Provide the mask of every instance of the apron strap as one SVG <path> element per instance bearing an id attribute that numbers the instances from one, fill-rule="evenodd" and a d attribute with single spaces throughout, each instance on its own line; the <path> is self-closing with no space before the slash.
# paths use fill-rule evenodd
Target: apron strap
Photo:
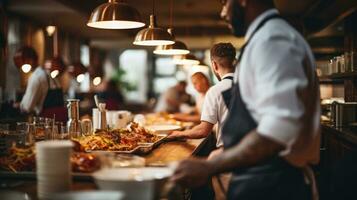
<path id="1" fill-rule="evenodd" d="M 256 33 L 257 32 L 259 31 L 261 27 L 263 27 L 266 23 L 267 22 L 272 19 L 284 19 L 278 14 L 273 14 L 267 17 L 259 23 L 257 27 L 255 28 L 250 37 L 247 41 L 242 47 L 240 53 L 238 57 L 238 63 L 239 63 L 242 57 L 246 47 L 250 42 L 252 38 L 253 38 Z"/>

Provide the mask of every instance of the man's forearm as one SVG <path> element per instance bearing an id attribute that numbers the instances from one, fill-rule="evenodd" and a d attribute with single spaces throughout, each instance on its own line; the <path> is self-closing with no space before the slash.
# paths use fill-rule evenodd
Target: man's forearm
<path id="1" fill-rule="evenodd" d="M 278 154 L 284 147 L 284 146 L 272 140 L 260 135 L 254 130 L 246 135 L 239 144 L 229 149 L 224 151 L 221 155 L 209 161 L 211 169 L 211 174 L 215 174 L 230 171 L 237 168 L 244 167 L 248 167 L 264 161 Z"/>
<path id="2" fill-rule="evenodd" d="M 196 139 L 207 137 L 212 130 L 213 125 L 208 125 L 202 124 L 205 122 L 201 122 L 200 124 L 189 130 L 184 131 L 185 138 Z"/>

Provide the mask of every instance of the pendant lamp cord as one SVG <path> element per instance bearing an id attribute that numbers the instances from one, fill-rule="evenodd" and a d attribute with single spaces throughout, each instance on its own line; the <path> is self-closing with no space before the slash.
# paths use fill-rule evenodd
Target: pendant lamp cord
<path id="1" fill-rule="evenodd" d="M 152 0 L 152 14 L 155 15 L 155 0 Z"/>
<path id="2" fill-rule="evenodd" d="M 173 0 L 170 0 L 170 28 L 173 28 Z"/>

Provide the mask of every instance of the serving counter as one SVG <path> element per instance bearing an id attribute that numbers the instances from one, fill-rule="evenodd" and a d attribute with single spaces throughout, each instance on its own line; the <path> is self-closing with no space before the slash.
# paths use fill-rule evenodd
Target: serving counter
<path id="1" fill-rule="evenodd" d="M 184 141 L 172 141 L 163 143 L 147 155 L 142 155 L 146 160 L 146 165 L 153 166 L 161 166 L 169 163 L 175 161 L 179 161 L 190 157 L 190 156 L 199 154 L 200 152 L 207 143 L 208 139 L 191 139 Z M 29 194 L 32 199 L 37 199 L 36 190 L 37 192 L 36 181 L 36 176 L 22 176 L 19 174 L 15 176 L 8 176 L 0 175 L 0 190 L 12 190 L 24 192 Z M 97 189 L 96 186 L 91 178 L 87 179 L 74 179 L 72 186 L 72 191 L 89 190 L 93 190 Z"/>

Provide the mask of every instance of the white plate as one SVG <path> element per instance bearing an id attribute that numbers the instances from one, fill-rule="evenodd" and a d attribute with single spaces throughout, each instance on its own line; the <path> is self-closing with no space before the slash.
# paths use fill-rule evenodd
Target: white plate
<path id="1" fill-rule="evenodd" d="M 168 134 L 172 132 L 173 131 L 180 130 L 182 127 L 178 125 L 152 125 L 144 127 L 147 128 L 147 129 L 155 131 L 158 134 Z"/>

